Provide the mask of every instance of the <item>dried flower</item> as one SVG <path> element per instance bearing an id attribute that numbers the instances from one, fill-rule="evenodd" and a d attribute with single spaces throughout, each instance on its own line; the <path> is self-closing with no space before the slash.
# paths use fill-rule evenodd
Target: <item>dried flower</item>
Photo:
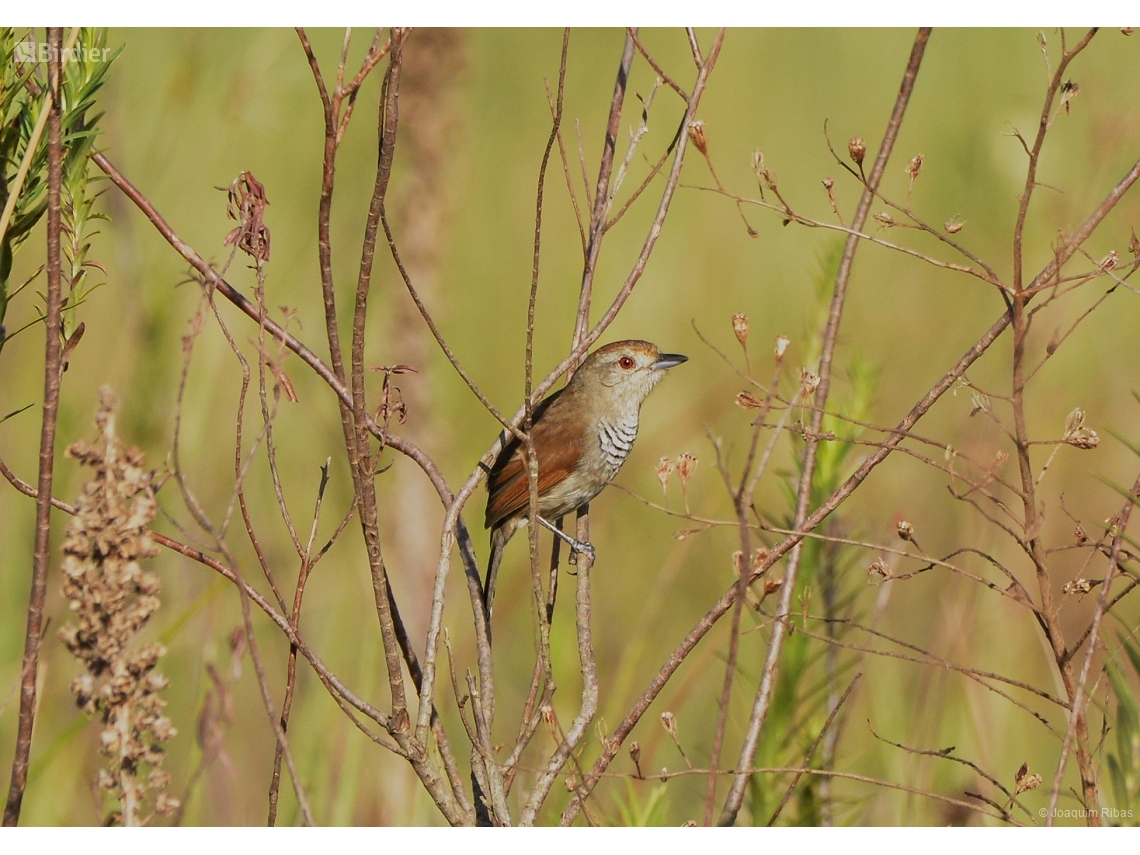
<path id="1" fill-rule="evenodd" d="M 764 405 L 762 400 L 750 392 L 746 391 L 741 391 L 736 397 L 735 402 L 737 406 L 745 410 L 754 409 L 761 409 Z"/>
<path id="2" fill-rule="evenodd" d="M 779 590 L 784 581 L 782 577 L 769 577 L 764 580 L 764 595 L 766 596 Z"/>
<path id="3" fill-rule="evenodd" d="M 743 551 L 737 550 L 732 553 L 731 559 L 734 573 L 738 577 L 744 573 L 744 558 Z"/>
<path id="4" fill-rule="evenodd" d="M 763 199 L 763 191 L 765 187 L 775 190 L 776 185 L 775 178 L 769 169 L 764 165 L 764 154 L 758 150 L 753 152 L 753 167 L 761 193 Z"/>
<path id="5" fill-rule="evenodd" d="M 678 456 L 676 460 L 676 469 L 683 486 L 686 486 L 698 462 L 698 458 L 687 452 Z"/>
<path id="6" fill-rule="evenodd" d="M 848 152 L 851 159 L 856 165 L 861 166 L 864 160 L 866 152 L 866 145 L 863 139 L 857 136 L 850 139 L 848 145 Z"/>
<path id="7" fill-rule="evenodd" d="M 629 746 L 629 753 L 631 758 L 636 765 L 639 765 L 641 754 L 640 744 L 636 741 L 632 741 Z"/>
<path id="8" fill-rule="evenodd" d="M 776 337 L 774 353 L 777 360 L 781 360 L 786 352 L 791 340 L 786 334 L 781 334 Z"/>
<path id="9" fill-rule="evenodd" d="M 760 547 L 754 549 L 751 558 L 751 569 L 753 573 L 757 573 L 761 571 L 769 555 L 768 550 Z"/>
<path id="10" fill-rule="evenodd" d="M 1046 353 L 1050 356 L 1054 354 L 1059 347 L 1062 340 L 1060 327 L 1054 329 L 1054 331 L 1049 341 L 1046 346 Z"/>
<path id="11" fill-rule="evenodd" d="M 923 165 L 924 155 L 920 153 L 913 157 L 908 163 L 905 169 L 906 174 L 909 176 L 912 182 L 916 179 L 921 171 Z"/>
<path id="12" fill-rule="evenodd" d="M 908 521 L 904 519 L 898 521 L 896 528 L 897 533 L 900 539 L 904 541 L 912 541 L 914 532 L 912 524 Z"/>
<path id="13" fill-rule="evenodd" d="M 660 719 L 663 727 L 669 736 L 676 742 L 678 739 L 678 733 L 675 715 L 669 711 L 661 713 Z"/>
<path id="14" fill-rule="evenodd" d="M 1060 92 L 1060 103 L 1064 108 L 1067 115 L 1071 115 L 1071 101 L 1079 94 L 1080 85 L 1071 80 L 1067 80 L 1062 86 Z"/>
<path id="15" fill-rule="evenodd" d="M 553 708 L 550 704 L 543 704 L 540 708 L 540 714 L 544 722 L 548 727 L 553 728 L 556 726 L 556 719 Z"/>
<path id="16" fill-rule="evenodd" d="M 169 796 L 164 792 L 160 792 L 156 799 L 155 806 L 155 812 L 162 816 L 169 816 L 173 814 L 177 811 L 181 804 L 179 799 Z"/>
<path id="17" fill-rule="evenodd" d="M 705 125 L 704 121 L 698 119 L 691 122 L 688 127 L 688 134 L 689 138 L 697 149 L 704 155 L 708 155 L 707 140 L 705 133 Z"/>
<path id="18" fill-rule="evenodd" d="M 1075 408 L 1067 417 L 1065 430 L 1062 441 L 1075 447 L 1086 450 L 1096 448 L 1099 444 L 1099 437 L 1095 431 L 1084 426 L 1085 413 L 1081 408 Z"/>
<path id="19" fill-rule="evenodd" d="M 877 214 L 873 217 L 878 223 L 884 227 L 892 227 L 896 225 L 896 222 L 891 214 L 885 211 Z"/>
<path id="20" fill-rule="evenodd" d="M 1027 763 L 1023 763 L 1016 774 L 1015 779 L 1015 795 L 1038 788 L 1042 782 L 1042 778 L 1040 774 L 1028 774 L 1028 767 Z"/>
<path id="21" fill-rule="evenodd" d="M 604 747 L 608 741 L 608 726 L 604 717 L 599 717 L 594 726 L 595 734 L 600 744 Z"/>
<path id="22" fill-rule="evenodd" d="M 1083 595 L 1088 594 L 1091 590 L 1091 583 L 1086 578 L 1078 578 L 1066 583 L 1062 587 L 1062 592 L 1067 595 L 1076 594 Z"/>
<path id="23" fill-rule="evenodd" d="M 166 703 L 159 693 L 169 682 L 153 669 L 165 651 L 158 643 L 132 650 L 132 644 L 159 606 L 160 579 L 141 568 L 140 562 L 159 552 L 147 529 L 156 514 L 156 502 L 141 451 L 127 447 L 115 436 L 112 393 L 102 388 L 96 422 L 102 436 L 93 444 L 82 440 L 68 447 L 67 454 L 96 471 L 78 500 L 78 513 L 69 527 L 63 546 L 63 593 L 79 623 L 62 627 L 58 637 L 87 670 L 71 683 L 80 708 L 89 714 L 101 716 L 100 751 L 110 759 L 98 778 L 99 787 L 113 794 L 121 805 L 115 816 L 125 825 L 141 825 L 143 802 L 149 792 L 155 793 L 155 811 L 174 810 L 179 803 L 162 793 L 170 777 L 158 768 L 165 756 L 160 744 L 177 734 L 170 719 L 160 714 Z M 153 767 L 144 779 L 143 765 Z"/>
<path id="24" fill-rule="evenodd" d="M 822 182 L 826 192 L 833 212 L 842 224 L 842 218 L 839 212 L 836 198 L 834 192 L 834 180 L 830 177 L 825 177 Z"/>
<path id="25" fill-rule="evenodd" d="M 816 373 L 806 368 L 801 371 L 801 400 L 804 402 L 810 402 L 821 380 L 820 376 Z"/>
<path id="26" fill-rule="evenodd" d="M 1114 269 L 1119 261 L 1119 255 L 1116 250 L 1112 250 L 1100 261 L 1098 266 L 1104 271 Z"/>
<path id="27" fill-rule="evenodd" d="M 868 568 L 869 582 L 892 579 L 893 575 L 889 567 L 881 560 L 875 560 Z"/>
<path id="28" fill-rule="evenodd" d="M 667 497 L 667 486 L 669 479 L 675 468 L 673 460 L 669 457 L 664 456 L 660 458 L 656 468 L 657 477 L 661 484 L 663 489 L 663 495 Z"/>
<path id="29" fill-rule="evenodd" d="M 235 245 L 260 264 L 270 260 L 270 232 L 264 221 L 265 209 L 269 204 L 264 187 L 249 171 L 243 171 L 228 187 L 227 216 L 241 224 L 227 235 L 224 241 L 225 246 Z"/>
<path id="30" fill-rule="evenodd" d="M 953 217 L 944 223 L 944 229 L 949 234 L 956 234 L 962 230 L 966 222 L 957 217 Z"/>
<path id="31" fill-rule="evenodd" d="M 1074 536 L 1078 545 L 1083 545 L 1089 540 L 1086 532 L 1083 528 L 1083 526 L 1078 523 L 1074 531 Z"/>
<path id="32" fill-rule="evenodd" d="M 733 314 L 732 320 L 733 330 L 742 347 L 746 348 L 749 328 L 748 318 L 746 314 L 742 313 Z"/>

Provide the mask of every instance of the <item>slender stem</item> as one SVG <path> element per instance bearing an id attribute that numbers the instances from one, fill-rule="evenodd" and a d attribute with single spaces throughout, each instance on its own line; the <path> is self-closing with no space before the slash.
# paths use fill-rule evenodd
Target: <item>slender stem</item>
<path id="1" fill-rule="evenodd" d="M 44 383 L 44 400 L 40 443 L 35 538 L 31 587 L 20 681 L 20 708 L 9 790 L 3 817 L 3 826 L 14 826 L 18 824 L 27 777 L 37 701 L 36 682 L 43 629 L 43 618 L 50 547 L 50 516 L 56 433 L 61 379 L 61 191 L 62 169 L 61 124 L 62 109 L 60 51 L 62 44 L 62 28 L 48 28 L 48 40 L 51 50 L 48 64 L 49 74 L 47 235 L 47 281 Z"/>

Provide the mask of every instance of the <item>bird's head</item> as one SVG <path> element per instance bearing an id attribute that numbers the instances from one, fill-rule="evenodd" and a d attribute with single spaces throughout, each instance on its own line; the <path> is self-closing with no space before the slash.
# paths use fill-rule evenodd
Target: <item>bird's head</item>
<path id="1" fill-rule="evenodd" d="M 628 340 L 610 343 L 592 352 L 574 375 L 570 385 L 589 391 L 600 399 L 636 409 L 669 369 L 687 361 L 687 357 L 679 354 L 661 352 L 657 346 L 647 341 Z"/>

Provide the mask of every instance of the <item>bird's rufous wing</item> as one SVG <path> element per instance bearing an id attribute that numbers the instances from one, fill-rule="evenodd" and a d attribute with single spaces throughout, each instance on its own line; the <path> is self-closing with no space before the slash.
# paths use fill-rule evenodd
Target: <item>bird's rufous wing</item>
<path id="1" fill-rule="evenodd" d="M 538 493 L 542 495 L 563 481 L 578 463 L 582 452 L 581 431 L 565 430 L 557 410 L 542 418 L 560 393 L 556 393 L 536 408 L 532 439 L 538 452 Z M 505 448 L 492 468 L 488 478 L 488 502 L 486 512 L 485 527 L 492 528 L 527 507 L 529 500 L 529 476 L 523 445 L 514 438 Z"/>

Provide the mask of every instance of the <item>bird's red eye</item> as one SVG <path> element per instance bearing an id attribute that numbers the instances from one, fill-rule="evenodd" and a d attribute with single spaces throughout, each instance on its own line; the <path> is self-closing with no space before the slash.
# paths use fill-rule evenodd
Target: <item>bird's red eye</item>
<path id="1" fill-rule="evenodd" d="M 632 369 L 634 365 L 634 361 L 631 357 L 627 356 L 623 356 L 619 361 L 620 366 L 624 369 L 628 370 Z"/>

